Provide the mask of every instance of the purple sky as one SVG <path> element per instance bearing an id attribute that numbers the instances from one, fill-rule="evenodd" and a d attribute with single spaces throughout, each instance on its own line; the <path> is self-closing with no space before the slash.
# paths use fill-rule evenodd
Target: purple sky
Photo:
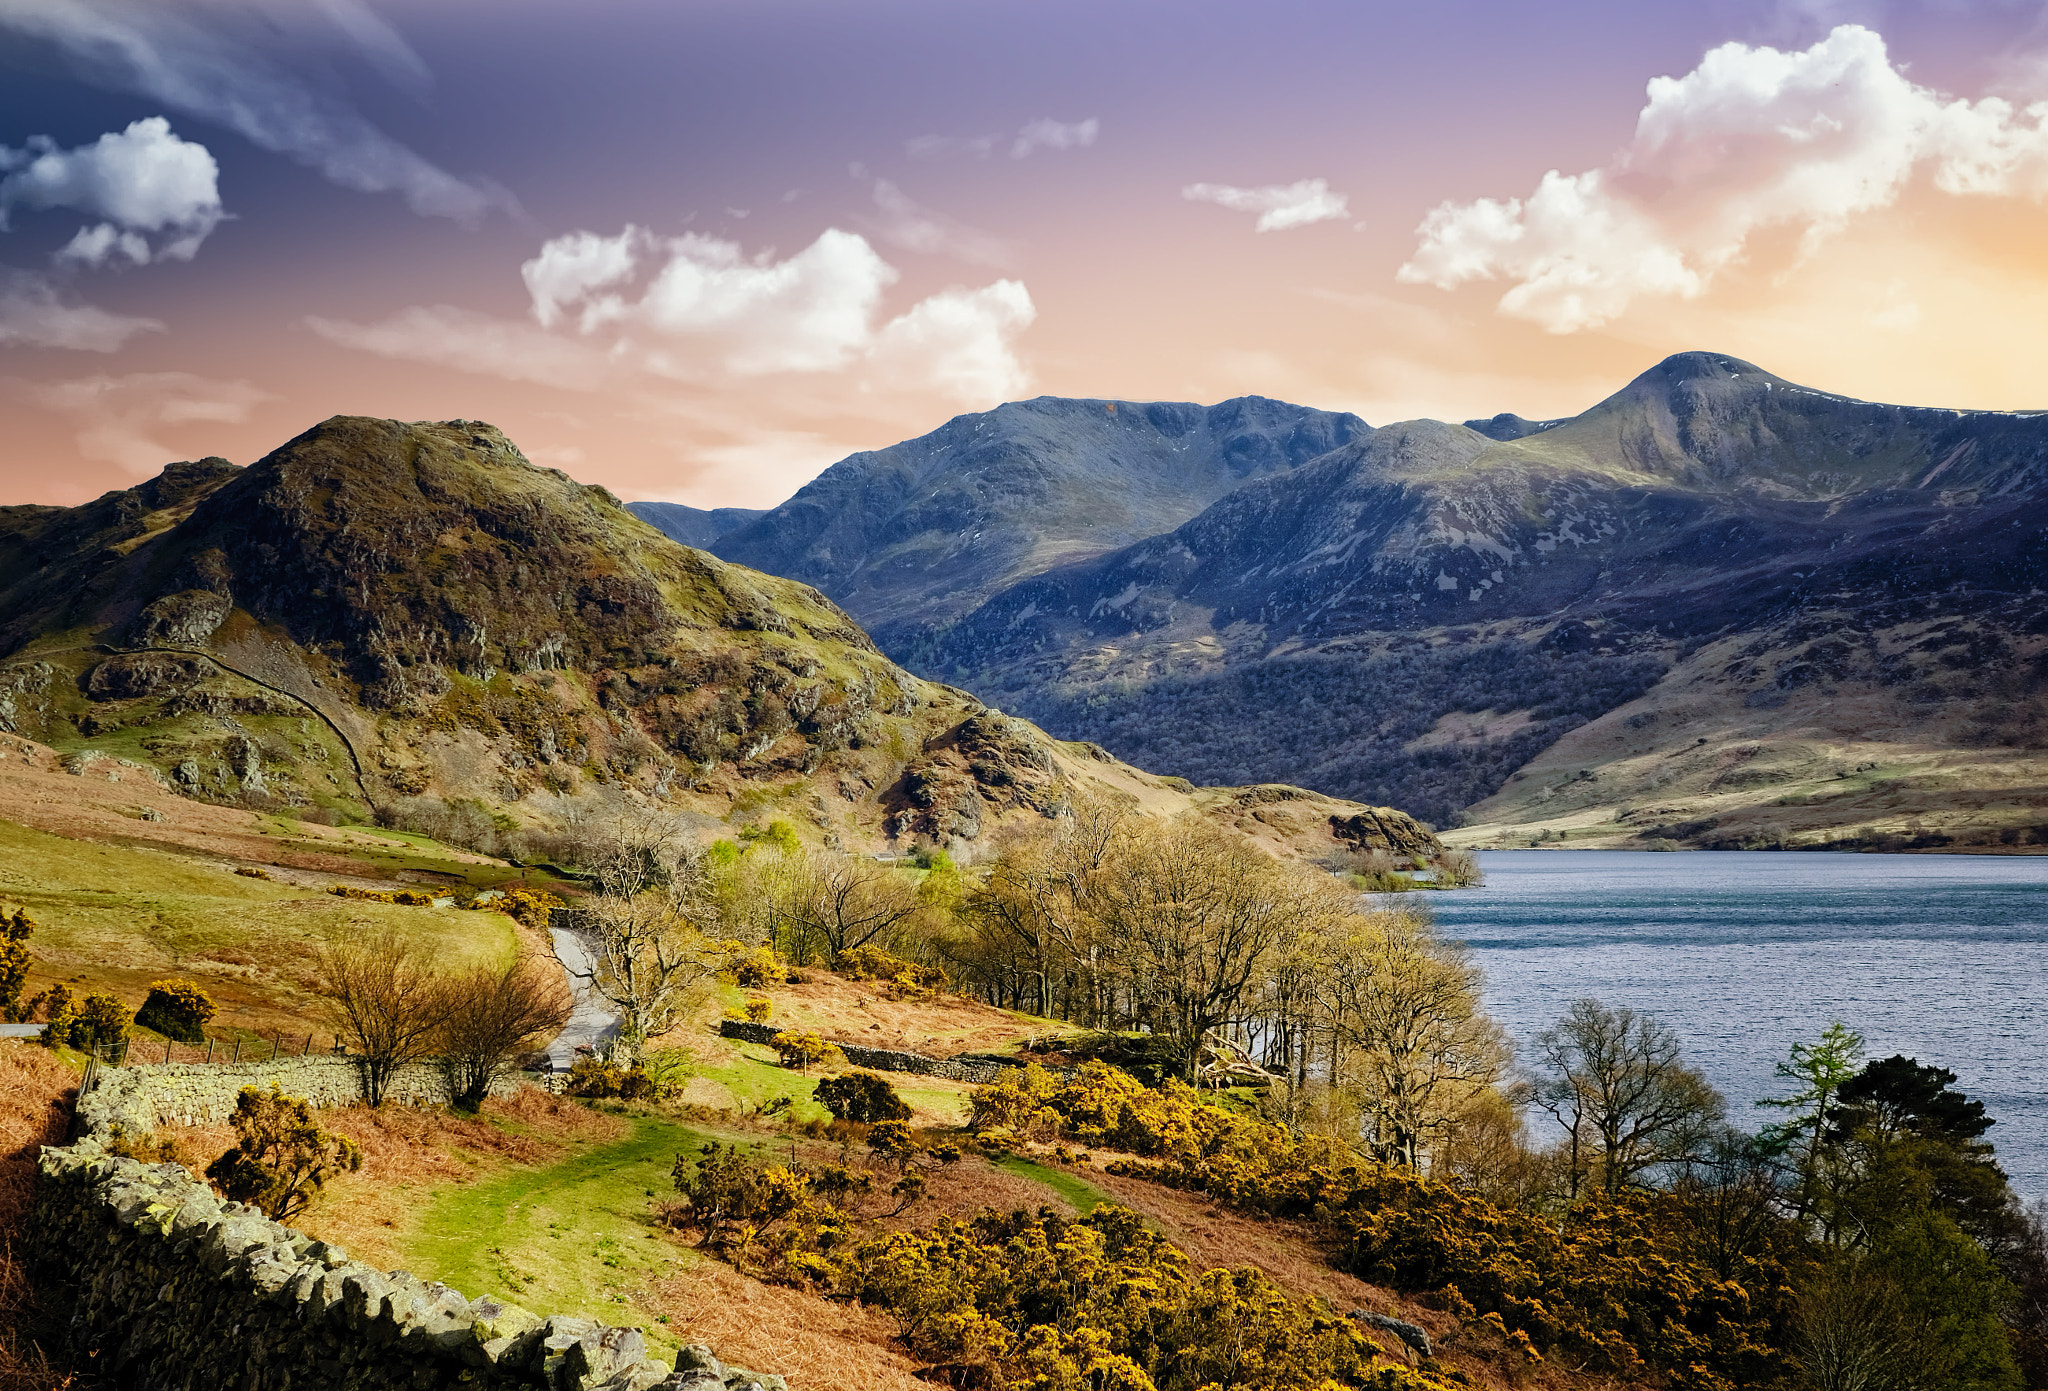
<path id="1" fill-rule="evenodd" d="M 924 432 L 955 413 L 1034 393 L 1205 400 L 1258 393 L 1390 419 L 1575 412 L 1670 351 L 1713 347 L 1829 390 L 1926 405 L 2045 406 L 2048 192 L 2048 66 L 2040 5 L 1612 4 L 944 3 L 541 3 L 333 0 L 0 0 L 0 463 L 7 502 L 75 502 L 207 452 L 247 462 L 330 413 L 491 419 L 542 461 L 632 497 L 767 506 L 844 453 Z"/>

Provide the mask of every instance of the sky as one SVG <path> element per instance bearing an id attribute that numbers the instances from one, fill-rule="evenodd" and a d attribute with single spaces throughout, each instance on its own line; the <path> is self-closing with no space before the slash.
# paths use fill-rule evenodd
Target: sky
<path id="1" fill-rule="evenodd" d="M 1577 413 L 1676 350 L 1719 350 L 1805 384 L 1867 399 L 1989 410 L 2048 406 L 2048 1 L 1706 0 L 1702 3 L 1304 0 L 0 0 L 0 503 L 76 504 L 206 454 L 247 464 L 330 415 L 489 420 L 535 460 L 633 499 L 771 507 L 839 457 L 925 433 L 957 414 L 1039 394 L 1211 402 L 1251 393 L 1392 420 Z"/>

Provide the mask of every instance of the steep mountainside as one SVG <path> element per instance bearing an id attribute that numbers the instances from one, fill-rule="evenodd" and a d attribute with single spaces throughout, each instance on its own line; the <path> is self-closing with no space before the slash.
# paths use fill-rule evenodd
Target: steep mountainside
<path id="1" fill-rule="evenodd" d="M 701 549 L 708 549 L 720 537 L 765 516 L 765 509 L 733 508 L 701 509 L 673 503 L 647 501 L 627 503 L 627 510 L 680 543 Z"/>
<path id="2" fill-rule="evenodd" d="M 531 465 L 497 429 L 473 421 L 417 424 L 337 416 L 244 470 L 217 459 L 170 466 L 158 479 L 74 509 L 13 507 L 0 514 L 0 727 L 73 753 L 125 758 L 191 798 L 319 816 L 357 817 L 423 802 L 538 830 L 559 830 L 630 803 L 662 802 L 719 820 L 785 815 L 835 843 L 974 840 L 1007 818 L 1051 815 L 1088 788 L 1165 813 L 1200 808 L 1272 842 L 1314 852 L 1360 840 L 1367 808 L 1289 789 L 1195 789 L 1124 766 L 1092 746 L 1062 744 L 952 688 L 925 683 L 893 665 L 846 614 L 810 586 L 749 571 L 670 541 L 598 489 Z M 1366 837 L 1427 851 L 1431 841 L 1397 813 L 1382 814 Z M 1288 818 L 1258 813 L 1276 800 L 1300 805 Z"/>
<path id="3" fill-rule="evenodd" d="M 1246 480 L 1280 472 L 1370 432 L 1359 419 L 1250 396 L 1212 406 L 1044 398 L 959 417 L 925 437 L 841 461 L 766 516 L 715 541 L 720 557 L 820 586 L 853 613 L 899 661 L 917 652 L 931 630 L 971 610 L 1002 586 L 1060 564 L 1094 556 L 1177 526 Z"/>
<path id="4" fill-rule="evenodd" d="M 1554 831 L 1711 843 L 1765 842 L 1825 828 L 2026 842 L 2048 817 L 2048 709 L 2042 701 L 2048 606 L 2038 582 L 2048 559 L 2048 417 L 1884 406 L 1807 390 L 1728 356 L 1694 352 L 1669 359 L 1582 415 L 1565 421 L 1408 422 L 1368 432 L 1300 466 L 1249 481 L 1170 532 L 1009 585 L 928 643 L 911 664 L 1146 765 L 1204 780 L 1280 779 L 1405 806 L 1446 823 L 1475 802 L 1477 816 Z M 1674 756 L 1683 747 L 1750 751 L 1692 782 L 1641 762 Z M 1874 799 L 1841 801 L 1805 784 L 1849 782 L 1883 768 Z M 1622 753 L 1586 744 L 1614 724 L 1633 731 Z M 1779 814 L 1785 796 L 1829 802 L 1827 813 Z M 1757 750 L 1781 742 L 1804 751 L 1778 760 Z"/>

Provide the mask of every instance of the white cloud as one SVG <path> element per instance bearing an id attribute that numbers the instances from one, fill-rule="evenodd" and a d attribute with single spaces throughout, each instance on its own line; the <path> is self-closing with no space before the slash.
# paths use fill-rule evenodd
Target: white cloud
<path id="1" fill-rule="evenodd" d="M 603 353 L 583 342 L 554 334 L 522 320 L 508 320 L 448 305 L 410 306 L 376 323 L 362 324 L 310 315 L 302 322 L 316 334 L 338 345 L 397 359 L 426 362 L 476 373 L 579 390 L 595 389 L 611 371 Z"/>
<path id="2" fill-rule="evenodd" d="M 927 297 L 892 319 L 882 320 L 882 299 L 900 274 L 859 234 L 829 228 L 806 248 L 778 261 L 771 252 L 748 256 L 738 243 L 693 233 L 667 239 L 630 224 L 614 237 L 581 231 L 550 240 L 520 270 L 532 300 L 533 323 L 516 323 L 448 306 L 411 307 L 373 325 L 313 317 L 306 325 L 330 341 L 364 351 L 579 390 L 637 375 L 713 387 L 779 374 L 836 375 L 840 389 L 862 394 L 933 391 L 971 402 L 990 404 L 1029 382 L 1014 341 L 1036 316 L 1027 289 L 1006 279 L 977 289 L 951 288 Z"/>
<path id="3" fill-rule="evenodd" d="M 1713 50 L 1686 77 L 1653 79 L 1632 141 L 1608 166 L 1579 174 L 1547 173 L 1529 198 L 1446 203 L 1431 211 L 1418 230 L 1420 244 L 1397 278 L 1447 289 L 1478 280 L 1512 281 L 1498 308 L 1560 334 L 1598 326 L 1620 315 L 1639 295 L 1698 297 L 1720 272 L 1743 258 L 1752 235 L 1771 226 L 1797 228 L 1802 255 L 1809 255 L 1854 217 L 1895 203 L 1916 169 L 1928 169 L 1935 187 L 1952 194 L 2041 196 L 2048 191 L 2048 102 L 2017 109 L 2001 98 L 1961 101 L 1915 84 L 1893 65 L 1879 33 L 1844 24 L 1806 50 L 1791 52 L 1730 42 Z"/>
<path id="4" fill-rule="evenodd" d="M 927 160 L 961 153 L 980 160 L 988 158 L 1007 141 L 1012 158 L 1023 159 L 1041 150 L 1065 150 L 1093 146 L 1102 128 L 1099 118 L 1091 117 L 1075 122 L 1063 122 L 1047 117 L 1026 122 L 1013 136 L 990 134 L 964 137 L 931 134 L 915 137 L 905 143 L 906 154 L 915 159 Z"/>
<path id="5" fill-rule="evenodd" d="M 158 320 L 120 315 L 91 306 L 66 304 L 56 287 L 42 275 L 0 265 L 0 346 L 11 346 L 113 352 L 139 333 L 164 331 L 165 325 Z"/>
<path id="6" fill-rule="evenodd" d="M 103 221 L 82 230 L 59 254 L 59 259 L 99 265 L 115 253 L 136 264 L 165 259 L 189 260 L 224 215 L 218 192 L 218 165 L 205 146 L 179 138 L 163 116 L 134 121 L 123 131 L 104 134 L 93 143 L 65 151 L 46 137 L 32 137 L 23 150 L 0 146 L 0 230 L 15 207 L 72 209 Z M 152 249 L 143 233 L 162 235 L 163 240 Z"/>
<path id="7" fill-rule="evenodd" d="M 0 0 L 0 27 L 56 43 L 86 78 L 113 89 L 143 94 L 176 111 L 230 128 L 261 148 L 286 155 L 343 187 L 362 192 L 396 192 L 417 213 L 475 223 L 494 211 L 517 211 L 510 194 L 487 181 L 458 179 L 381 131 L 342 98 L 312 84 L 305 75 L 268 58 L 241 29 L 276 42 L 317 42 L 303 27 L 306 16 L 328 21 L 320 34 L 343 33 L 386 74 L 416 77 L 423 67 L 390 29 L 352 0 L 324 0 L 314 8 L 275 4 L 257 6 L 248 25 L 232 23 L 234 5 L 213 6 L 200 20 L 158 0 Z"/>
<path id="8" fill-rule="evenodd" d="M 531 298 L 534 315 L 543 327 L 555 327 L 567 305 L 586 304 L 585 332 L 601 320 L 588 316 L 595 307 L 592 293 L 632 278 L 643 255 L 654 250 L 658 243 L 651 233 L 629 224 L 619 235 L 610 238 L 582 230 L 547 242 L 538 256 L 522 265 L 521 272 Z"/>
<path id="9" fill-rule="evenodd" d="M 976 290 L 950 289 L 927 298 L 877 332 L 869 356 L 891 382 L 922 382 L 956 399 L 967 401 L 1000 401 L 1021 395 L 1029 379 L 1013 348 L 1014 339 L 1033 322 L 1037 313 L 1024 284 L 1007 278 Z"/>
<path id="10" fill-rule="evenodd" d="M 1186 200 L 1211 202 L 1235 211 L 1259 213 L 1254 229 L 1261 233 L 1310 225 L 1320 221 L 1348 218 L 1348 195 L 1331 193 L 1325 180 L 1318 178 L 1298 181 L 1289 185 L 1246 188 L 1202 182 L 1184 187 L 1181 194 Z"/>
<path id="11" fill-rule="evenodd" d="M 667 243 L 668 258 L 636 303 L 610 298 L 598 318 L 653 330 L 665 339 L 695 342 L 717 354 L 726 369 L 739 375 L 828 371 L 846 366 L 872 339 L 871 323 L 885 289 L 899 276 L 860 235 L 829 228 L 805 249 L 780 262 L 765 255 L 747 259 L 738 243 L 691 233 Z"/>
<path id="12" fill-rule="evenodd" d="M 1002 281 L 975 291 L 950 289 L 921 302 L 896 319 L 877 326 L 882 297 L 900 275 L 861 235 L 830 228 L 806 248 L 779 262 L 766 253 L 749 258 L 738 243 L 699 234 L 663 239 L 631 225 L 612 238 L 581 231 L 550 241 L 522 269 L 539 323 L 552 327 L 574 316 L 581 334 L 616 334 L 611 351 L 661 375 L 702 378 L 707 360 L 734 376 L 833 372 L 864 366 L 892 387 L 917 382 L 970 400 L 1015 387 L 1026 379 L 1012 342 L 1034 316 L 1028 293 L 1020 282 Z"/>
<path id="13" fill-rule="evenodd" d="M 1062 150 L 1092 146 L 1099 135 L 1100 123 L 1097 118 L 1091 117 L 1078 122 L 1064 123 L 1048 118 L 1037 119 L 1026 124 L 1018 133 L 1011 147 L 1011 157 L 1022 159 L 1041 149 Z"/>
<path id="14" fill-rule="evenodd" d="M 888 180 L 876 180 L 873 187 L 874 202 L 882 215 L 870 224 L 890 243 L 916 253 L 947 255 L 966 262 L 999 267 L 1009 265 L 1015 258 L 1015 249 L 1003 239 L 964 225 L 915 202 Z"/>
<path id="15" fill-rule="evenodd" d="M 87 458 L 114 463 L 138 475 L 152 475 L 180 455 L 177 447 L 162 443 L 155 437 L 168 428 L 199 423 L 241 424 L 256 406 L 274 397 L 244 381 L 220 381 L 178 372 L 93 377 L 31 386 L 30 396 L 47 409 L 76 418 L 83 426 L 77 436 L 80 452 Z"/>

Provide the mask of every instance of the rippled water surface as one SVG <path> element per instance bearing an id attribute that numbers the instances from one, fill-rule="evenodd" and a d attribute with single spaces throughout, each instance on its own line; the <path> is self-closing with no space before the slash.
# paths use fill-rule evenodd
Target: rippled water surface
<path id="1" fill-rule="evenodd" d="M 1987 1103 L 2000 1160 L 2023 1195 L 2048 1195 L 2048 858 L 1698 852 L 1499 851 L 1482 853 L 1484 888 L 1428 896 L 1442 931 L 1469 942 L 1487 975 L 1489 1006 L 1523 1048 L 1581 995 L 1650 1012 L 1677 1030 L 1688 1056 L 1729 1098 L 1731 1119 L 1750 1128 L 1775 1114 L 1753 1110 L 1752 1102 L 1781 1086 L 1771 1071 L 1795 1040 L 1812 1040 L 1836 1017 L 1865 1034 L 1871 1057 L 1899 1052 L 1954 1070 L 1960 1088 Z"/>

